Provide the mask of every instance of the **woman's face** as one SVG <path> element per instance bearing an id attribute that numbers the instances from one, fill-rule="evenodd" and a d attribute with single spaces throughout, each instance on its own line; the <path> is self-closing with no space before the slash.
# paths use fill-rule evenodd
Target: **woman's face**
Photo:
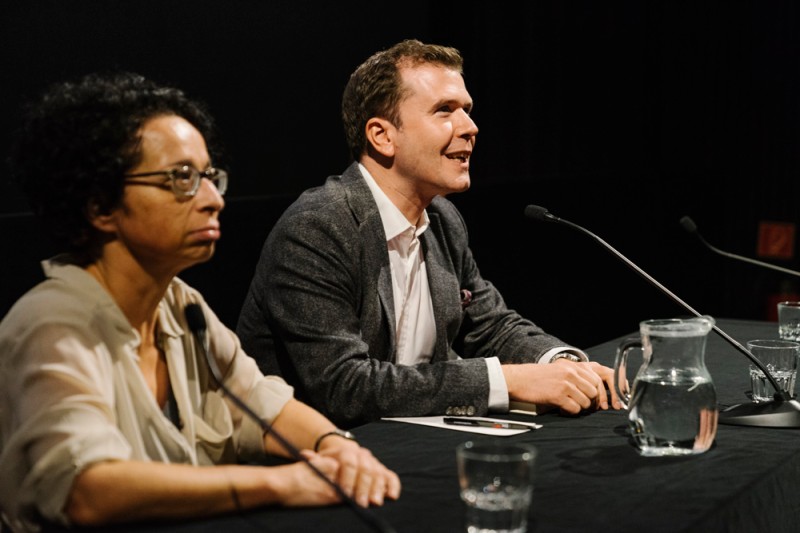
<path id="1" fill-rule="evenodd" d="M 117 238 L 114 244 L 123 247 L 136 261 L 149 270 L 155 269 L 167 275 L 174 275 L 192 265 L 208 260 L 213 254 L 216 242 L 220 237 L 219 213 L 224 207 L 223 199 L 212 182 L 204 177 L 196 194 L 192 197 L 178 199 L 169 187 L 169 178 L 165 175 L 157 175 L 139 179 L 125 185 L 121 205 L 112 212 L 113 226 Z M 202 171 L 211 166 L 205 140 L 196 128 L 183 118 L 173 115 L 153 117 L 145 122 L 141 129 L 141 162 L 129 171 L 130 174 L 164 171 L 176 166 L 188 165 Z M 142 182 L 155 185 L 143 187 Z M 157 186 L 167 184 L 166 188 Z"/>

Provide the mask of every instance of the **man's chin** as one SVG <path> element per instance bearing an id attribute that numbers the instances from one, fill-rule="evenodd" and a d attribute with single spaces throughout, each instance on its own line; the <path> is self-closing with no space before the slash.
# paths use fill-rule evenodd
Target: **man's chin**
<path id="1" fill-rule="evenodd" d="M 468 190 L 471 185 L 471 180 L 468 174 L 460 179 L 455 183 L 451 192 L 464 192 Z"/>
<path id="2" fill-rule="evenodd" d="M 470 188 L 471 182 L 468 174 L 456 177 L 452 179 L 440 181 L 436 187 L 435 196 L 440 196 L 445 197 L 451 194 L 465 192 Z"/>

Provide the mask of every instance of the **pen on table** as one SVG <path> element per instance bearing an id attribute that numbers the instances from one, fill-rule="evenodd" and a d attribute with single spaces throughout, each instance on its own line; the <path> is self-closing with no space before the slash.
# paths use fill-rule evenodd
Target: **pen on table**
<path id="1" fill-rule="evenodd" d="M 456 425 L 476 427 L 483 427 L 496 429 L 527 430 L 531 429 L 531 426 L 507 422 L 500 422 L 488 420 L 465 418 L 443 417 L 443 423 L 450 425 Z"/>

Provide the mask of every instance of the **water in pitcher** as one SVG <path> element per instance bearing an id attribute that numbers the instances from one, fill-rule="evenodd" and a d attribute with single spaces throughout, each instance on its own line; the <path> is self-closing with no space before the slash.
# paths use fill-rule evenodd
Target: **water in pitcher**
<path id="1" fill-rule="evenodd" d="M 717 416 L 716 393 L 712 382 L 707 376 L 684 372 L 678 368 L 671 371 L 637 378 L 632 391 L 631 408 L 629 415 L 631 434 L 642 456 L 662 456 L 695 454 L 704 452 L 712 445 L 717 426 Z"/>

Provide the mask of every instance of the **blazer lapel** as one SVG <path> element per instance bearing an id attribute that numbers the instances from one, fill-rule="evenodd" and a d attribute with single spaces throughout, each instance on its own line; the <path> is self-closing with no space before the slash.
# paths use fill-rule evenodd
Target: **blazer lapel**
<path id="1" fill-rule="evenodd" d="M 450 341 L 457 333 L 461 320 L 461 306 L 458 280 L 454 274 L 454 267 L 448 255 L 441 245 L 442 239 L 442 231 L 438 214 L 429 212 L 430 228 L 420 237 L 423 247 L 436 326 L 436 343 L 434 352 L 431 362 L 448 360 Z"/>
<path id="2" fill-rule="evenodd" d="M 359 170 L 356 162 L 346 169 L 341 178 L 350 208 L 359 225 L 359 231 L 363 244 L 362 249 L 364 253 L 365 270 L 370 271 L 377 265 L 379 269 L 379 273 L 377 281 L 377 291 L 383 312 L 383 316 L 379 320 L 385 321 L 389 334 L 388 342 L 390 349 L 385 359 L 391 361 L 395 359 L 396 318 L 394 308 L 391 270 L 385 234 L 379 211 L 369 188 Z"/>

